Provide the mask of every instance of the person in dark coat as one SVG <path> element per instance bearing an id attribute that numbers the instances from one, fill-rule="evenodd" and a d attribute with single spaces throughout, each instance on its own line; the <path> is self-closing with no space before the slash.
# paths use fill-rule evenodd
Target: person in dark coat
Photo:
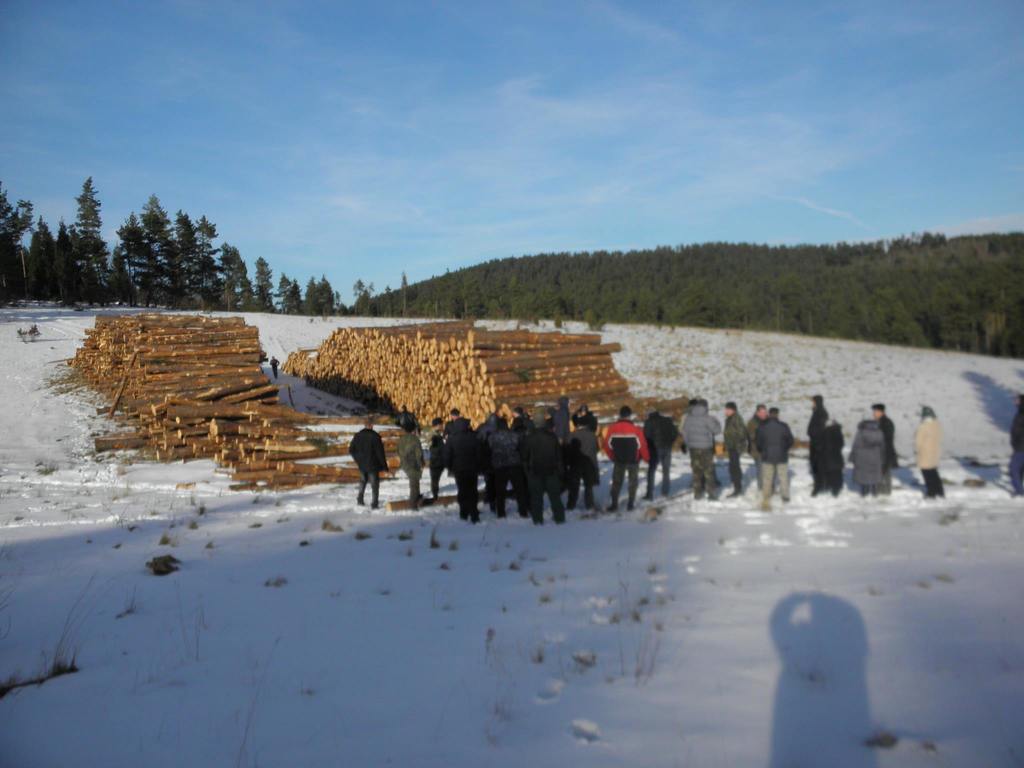
<path id="1" fill-rule="evenodd" d="M 444 422 L 440 417 L 432 420 L 432 427 L 428 438 L 430 479 L 432 500 L 436 501 L 438 497 L 440 479 L 445 469 L 444 460 Z"/>
<path id="2" fill-rule="evenodd" d="M 599 423 L 597 417 L 589 408 L 585 403 L 577 410 L 572 419 L 574 427 L 578 427 L 582 425 L 588 426 L 596 434 L 598 430 Z"/>
<path id="3" fill-rule="evenodd" d="M 450 412 L 450 417 L 444 429 L 444 435 L 446 439 L 453 430 L 464 431 L 471 428 L 469 420 L 462 416 L 458 408 L 453 408 Z"/>
<path id="4" fill-rule="evenodd" d="M 567 505 L 569 509 L 576 509 L 581 482 L 584 488 L 584 506 L 588 511 L 594 509 L 594 487 L 599 485 L 598 456 L 598 440 L 594 427 L 596 420 L 592 417 L 577 420 L 576 428 L 571 434 L 565 449 L 566 457 L 568 496 Z"/>
<path id="5" fill-rule="evenodd" d="M 363 429 L 354 436 L 349 446 L 349 453 L 358 466 L 360 473 L 360 480 L 357 499 L 357 503 L 361 506 L 365 505 L 365 488 L 368 483 L 371 487 L 371 509 L 377 509 L 379 505 L 379 494 L 380 472 L 387 471 L 387 461 L 383 442 L 379 434 L 373 429 L 374 423 L 372 418 L 368 418 Z"/>
<path id="6" fill-rule="evenodd" d="M 484 477 L 485 484 L 484 489 L 484 500 L 491 510 L 495 512 L 495 477 L 490 454 L 489 438 L 496 430 L 496 425 L 501 418 L 495 413 L 491 413 L 482 425 L 478 428 L 476 432 L 481 444 L 481 472 Z"/>
<path id="7" fill-rule="evenodd" d="M 1011 447 L 1013 451 L 1009 468 L 1010 477 L 1013 490 L 1013 496 L 1018 497 L 1024 496 L 1024 456 L 1024 395 L 1018 395 L 1016 399 L 1018 410 L 1011 425 L 1010 436 Z"/>
<path id="8" fill-rule="evenodd" d="M 553 423 L 553 429 L 556 436 L 563 445 L 567 443 L 570 433 L 570 415 L 568 406 L 569 402 L 569 398 L 564 396 L 559 398 L 557 407 L 555 409 L 552 417 Z"/>
<path id="9" fill-rule="evenodd" d="M 525 438 L 523 452 L 523 460 L 528 477 L 528 485 L 531 498 L 531 513 L 534 524 L 543 525 L 543 511 L 544 495 L 548 497 L 555 524 L 565 523 L 564 507 L 561 498 L 562 485 L 564 477 L 564 460 L 562 447 L 553 431 L 553 424 L 551 420 L 538 415 L 534 431 Z"/>
<path id="10" fill-rule="evenodd" d="M 418 422 L 415 416 L 403 405 L 395 420 L 395 425 L 406 431 L 418 434 L 420 430 Z"/>
<path id="11" fill-rule="evenodd" d="M 643 428 L 649 451 L 649 455 L 647 475 L 647 490 L 644 500 L 653 500 L 657 468 L 660 466 L 662 474 L 661 490 L 664 497 L 670 494 L 670 478 L 672 451 L 672 447 L 679 433 L 671 417 L 661 414 L 656 408 L 649 412 Z"/>
<path id="12" fill-rule="evenodd" d="M 778 478 L 780 494 L 783 502 L 789 502 L 790 490 L 788 464 L 789 452 L 795 442 L 790 427 L 779 419 L 780 410 L 776 407 L 769 408 L 767 419 L 761 423 L 757 430 L 755 440 L 761 459 L 762 489 L 762 510 L 770 512 L 771 506 L 770 499 L 774 492 L 775 479 Z"/>
<path id="13" fill-rule="evenodd" d="M 873 418 L 877 421 L 885 439 L 883 468 L 882 479 L 878 486 L 878 494 L 883 495 L 890 495 L 892 488 L 892 470 L 898 467 L 898 459 L 894 442 L 895 428 L 894 424 L 886 414 L 885 404 L 877 403 L 872 406 Z"/>
<path id="14" fill-rule="evenodd" d="M 866 418 L 858 426 L 850 456 L 854 469 L 853 480 L 861 486 L 861 496 L 876 496 L 883 477 L 885 462 L 885 437 L 878 422 L 872 418 Z"/>
<path id="15" fill-rule="evenodd" d="M 471 520 L 474 524 L 479 522 L 478 499 L 478 477 L 480 470 L 480 443 L 468 420 L 463 418 L 457 418 L 448 424 L 448 436 L 445 443 L 444 453 L 445 467 L 456 481 L 460 518 L 464 520 Z"/>
<path id="16" fill-rule="evenodd" d="M 530 504 L 525 474 L 522 461 L 522 434 L 510 429 L 506 421 L 500 418 L 496 420 L 495 429 L 488 438 L 488 445 L 494 478 L 495 505 L 498 518 L 505 518 L 508 486 L 511 482 L 519 516 L 525 518 L 530 515 Z"/>
<path id="17" fill-rule="evenodd" d="M 274 379 L 277 380 L 278 376 L 278 370 L 280 363 L 277 358 L 272 356 L 270 360 L 270 366 L 271 366 Z"/>
<path id="18" fill-rule="evenodd" d="M 843 475 L 845 463 L 843 452 L 845 442 L 841 425 L 834 420 L 829 420 L 821 436 L 822 444 L 821 458 L 825 487 L 834 497 L 839 495 L 843 486 Z"/>
<path id="19" fill-rule="evenodd" d="M 823 397 L 819 394 L 812 397 L 812 414 L 807 429 L 807 433 L 809 440 L 809 456 L 810 468 L 813 480 L 812 498 L 826 489 L 823 454 L 824 447 L 823 434 L 829 420 L 829 415 L 824 406 Z"/>

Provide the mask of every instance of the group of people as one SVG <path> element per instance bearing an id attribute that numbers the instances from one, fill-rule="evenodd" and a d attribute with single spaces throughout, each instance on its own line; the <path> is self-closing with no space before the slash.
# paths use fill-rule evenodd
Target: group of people
<path id="1" fill-rule="evenodd" d="M 581 497 L 585 510 L 595 510 L 595 490 L 600 484 L 598 456 L 602 450 L 613 464 L 608 512 L 617 510 L 625 486 L 627 511 L 634 509 L 640 485 L 640 465 L 646 463 L 646 500 L 654 499 L 657 472 L 661 470 L 661 494 L 669 495 L 672 454 L 677 442 L 690 459 L 694 500 L 719 499 L 722 486 L 716 473 L 715 450 L 719 435 L 727 456 L 732 498 L 744 494 L 743 455 L 752 457 L 762 509 L 769 510 L 776 490 L 784 503 L 790 501 L 789 458 L 796 441 L 790 426 L 780 419 L 779 409 L 758 404 L 752 417 L 744 422 L 735 402 L 726 402 L 724 427 L 703 398 L 694 398 L 677 426 L 671 416 L 651 409 L 642 425 L 635 422 L 630 406 L 620 408 L 618 419 L 600 431 L 596 415 L 583 405 L 570 415 L 567 398 L 561 398 L 555 408 L 540 409 L 532 416 L 519 406 L 508 420 L 496 412 L 476 429 L 454 408 L 447 422 L 435 418 L 423 437 L 415 417 L 404 406 L 396 421 L 403 432 L 397 448 L 401 468 L 409 480 L 409 504 L 414 508 L 438 498 L 441 477 L 446 470 L 455 480 L 460 517 L 473 523 L 480 522 L 478 478 L 484 476 L 484 501 L 499 518 L 505 518 L 508 499 L 513 498 L 519 515 L 541 525 L 546 498 L 555 524 L 565 523 L 565 509 L 576 509 Z M 889 495 L 892 490 L 892 472 L 900 465 L 895 445 L 895 426 L 882 403 L 876 403 L 857 427 L 849 454 L 853 480 L 863 496 Z M 807 431 L 813 497 L 827 492 L 836 497 L 843 489 L 845 464 L 843 428 L 828 414 L 822 395 L 813 396 Z M 942 428 L 932 407 L 923 406 L 915 436 L 916 465 L 921 472 L 927 498 L 945 496 L 938 468 L 942 450 Z M 371 486 L 371 507 L 379 505 L 379 474 L 388 468 L 383 444 L 370 419 L 353 440 L 349 449 L 361 472 L 357 503 L 365 505 L 365 488 Z M 1024 496 L 1024 400 L 1018 397 L 1018 413 L 1010 432 L 1014 451 L 1010 470 L 1015 493 Z M 420 482 L 425 469 L 429 471 L 430 498 L 420 495 Z"/>

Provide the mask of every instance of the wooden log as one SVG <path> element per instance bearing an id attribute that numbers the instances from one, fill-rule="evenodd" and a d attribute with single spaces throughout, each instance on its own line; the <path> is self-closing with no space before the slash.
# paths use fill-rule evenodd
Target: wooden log
<path id="1" fill-rule="evenodd" d="M 440 496 L 435 500 L 427 497 L 421 498 L 419 504 L 420 508 L 427 507 L 444 507 L 457 503 L 458 496 L 453 495 L 448 495 L 444 496 Z M 408 499 L 387 501 L 385 507 L 388 512 L 408 510 L 412 508 L 412 502 Z"/>

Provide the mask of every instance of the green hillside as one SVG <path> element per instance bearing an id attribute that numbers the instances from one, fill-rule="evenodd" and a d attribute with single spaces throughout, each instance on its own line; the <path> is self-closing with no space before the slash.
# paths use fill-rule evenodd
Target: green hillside
<path id="1" fill-rule="evenodd" d="M 1024 357 L 1024 233 L 952 237 L 927 234 L 893 241 L 849 244 L 777 246 L 717 243 L 624 252 L 560 253 L 494 260 L 357 301 L 369 313 L 389 316 L 499 318 L 583 320 L 594 325 L 606 322 L 645 323 L 772 330 Z"/>

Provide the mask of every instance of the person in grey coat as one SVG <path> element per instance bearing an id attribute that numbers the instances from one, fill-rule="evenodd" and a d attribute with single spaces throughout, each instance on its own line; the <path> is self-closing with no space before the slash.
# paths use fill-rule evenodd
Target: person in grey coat
<path id="1" fill-rule="evenodd" d="M 885 465 L 885 436 L 878 422 L 872 418 L 866 418 L 858 426 L 852 447 L 850 457 L 854 467 L 853 480 L 861 486 L 861 496 L 876 496 L 880 485 L 883 481 Z"/>
<path id="2" fill-rule="evenodd" d="M 559 398 L 557 406 L 552 414 L 553 426 L 555 434 L 563 445 L 567 444 L 570 434 L 570 427 L 569 398 L 564 396 Z"/>
<path id="3" fill-rule="evenodd" d="M 694 499 L 702 499 L 706 491 L 710 498 L 716 498 L 717 484 L 714 469 L 714 453 L 715 437 L 723 431 L 719 420 L 708 413 L 707 401 L 702 399 L 694 402 L 691 406 L 682 427 L 682 435 L 690 453 Z"/>
<path id="4" fill-rule="evenodd" d="M 579 496 L 580 484 L 584 486 L 584 507 L 589 511 L 595 508 L 594 489 L 599 483 L 598 458 L 598 439 L 589 419 L 581 419 L 571 434 L 565 449 L 566 458 L 568 495 L 567 509 L 576 509 Z"/>

